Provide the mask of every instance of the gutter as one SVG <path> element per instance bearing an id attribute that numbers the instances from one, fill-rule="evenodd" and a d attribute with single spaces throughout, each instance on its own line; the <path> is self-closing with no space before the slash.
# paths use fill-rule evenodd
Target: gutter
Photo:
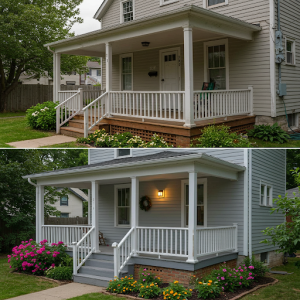
<path id="1" fill-rule="evenodd" d="M 28 178 L 28 182 L 32 185 L 36 187 L 37 187 L 37 184 L 33 183 L 31 180 L 31 178 Z"/>

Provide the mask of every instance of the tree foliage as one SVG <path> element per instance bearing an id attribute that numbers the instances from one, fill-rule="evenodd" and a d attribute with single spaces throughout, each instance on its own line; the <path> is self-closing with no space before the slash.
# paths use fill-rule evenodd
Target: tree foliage
<path id="1" fill-rule="evenodd" d="M 86 149 L 46 150 L 3 150 L 0 150 L 0 219 L 5 226 L 0 228 L 0 252 L 2 246 L 3 250 L 9 251 L 12 246 L 23 240 L 29 239 L 35 233 L 35 206 L 36 188 L 21 177 L 25 175 L 64 168 L 73 167 L 87 164 L 88 153 Z M 66 190 L 57 191 L 54 187 L 45 187 L 45 210 L 44 212 L 46 216 L 59 214 L 59 212 L 51 205 L 61 196 L 66 194 Z"/>
<path id="2" fill-rule="evenodd" d="M 33 75 L 37 78 L 47 74 L 52 76 L 53 70 L 53 56 L 44 45 L 51 42 L 71 37 L 75 34 L 69 32 L 75 23 L 82 23 L 83 21 L 78 15 L 80 10 L 76 7 L 83 1 L 81 0 L 0 0 L 0 104 L 0 111 L 6 110 L 7 95 L 17 86 L 21 74 Z M 84 57 L 67 55 L 62 55 L 61 68 L 63 75 L 73 71 L 80 73 L 86 65 L 88 58 Z"/>
<path id="3" fill-rule="evenodd" d="M 279 247 L 279 252 L 287 253 L 291 254 L 296 252 L 296 251 L 300 250 L 300 197 L 296 197 L 294 192 L 294 198 L 290 198 L 286 197 L 278 196 L 278 198 L 274 200 L 275 207 L 271 209 L 271 214 L 276 213 L 281 213 L 285 216 L 289 216 L 291 218 L 291 222 L 285 222 L 275 227 L 270 227 L 266 228 L 263 232 L 267 237 L 262 243 Z M 300 175 L 298 168 L 294 173 L 295 181 L 300 185 Z M 300 192 L 300 186 L 299 187 Z"/>

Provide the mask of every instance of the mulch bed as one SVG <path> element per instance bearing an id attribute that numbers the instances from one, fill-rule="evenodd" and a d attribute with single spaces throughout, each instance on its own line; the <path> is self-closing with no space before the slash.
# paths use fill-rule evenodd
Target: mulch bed
<path id="1" fill-rule="evenodd" d="M 266 287 L 266 286 L 275 284 L 279 281 L 277 279 L 269 277 L 261 277 L 263 278 L 258 278 L 256 282 L 254 282 L 247 288 L 241 288 L 234 292 L 226 292 L 221 294 L 220 297 L 214 299 L 219 300 L 227 300 L 231 299 L 232 300 L 236 300 L 259 289 L 259 288 Z M 143 298 L 139 298 L 138 295 L 140 293 L 130 293 L 126 295 L 122 294 L 113 294 L 108 292 L 104 292 L 102 293 L 121 297 L 125 297 L 131 299 L 133 298 L 138 299 L 144 300 Z M 198 298 L 197 293 L 196 291 L 192 291 L 192 297 L 188 299 L 191 300 L 201 300 L 201 298 Z M 164 288 L 170 285 L 167 283 L 165 283 L 159 286 L 162 288 Z M 153 298 L 153 300 L 163 300 L 163 295 L 159 296 L 161 297 Z"/>

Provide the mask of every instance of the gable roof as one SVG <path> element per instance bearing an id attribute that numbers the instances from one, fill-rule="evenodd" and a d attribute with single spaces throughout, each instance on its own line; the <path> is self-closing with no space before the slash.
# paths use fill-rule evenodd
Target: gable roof
<path id="1" fill-rule="evenodd" d="M 106 12 L 110 6 L 113 2 L 115 0 L 104 0 L 102 3 L 94 16 L 94 19 L 98 19 L 98 20 L 102 19 L 103 16 Z"/>
<path id="2" fill-rule="evenodd" d="M 101 65 L 99 63 L 95 61 L 96 62 L 90 61 L 87 62 L 87 67 L 93 69 L 101 69 Z"/>
<path id="3" fill-rule="evenodd" d="M 83 201 L 88 201 L 88 196 L 81 190 L 77 188 L 68 188 L 72 193 Z"/>

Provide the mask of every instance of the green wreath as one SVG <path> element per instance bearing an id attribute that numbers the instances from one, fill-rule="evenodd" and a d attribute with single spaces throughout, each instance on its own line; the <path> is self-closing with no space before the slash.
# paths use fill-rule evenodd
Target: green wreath
<path id="1" fill-rule="evenodd" d="M 139 205 L 141 210 L 143 210 L 147 211 L 152 207 L 152 203 L 150 198 L 147 196 L 143 196 L 140 200 Z"/>

